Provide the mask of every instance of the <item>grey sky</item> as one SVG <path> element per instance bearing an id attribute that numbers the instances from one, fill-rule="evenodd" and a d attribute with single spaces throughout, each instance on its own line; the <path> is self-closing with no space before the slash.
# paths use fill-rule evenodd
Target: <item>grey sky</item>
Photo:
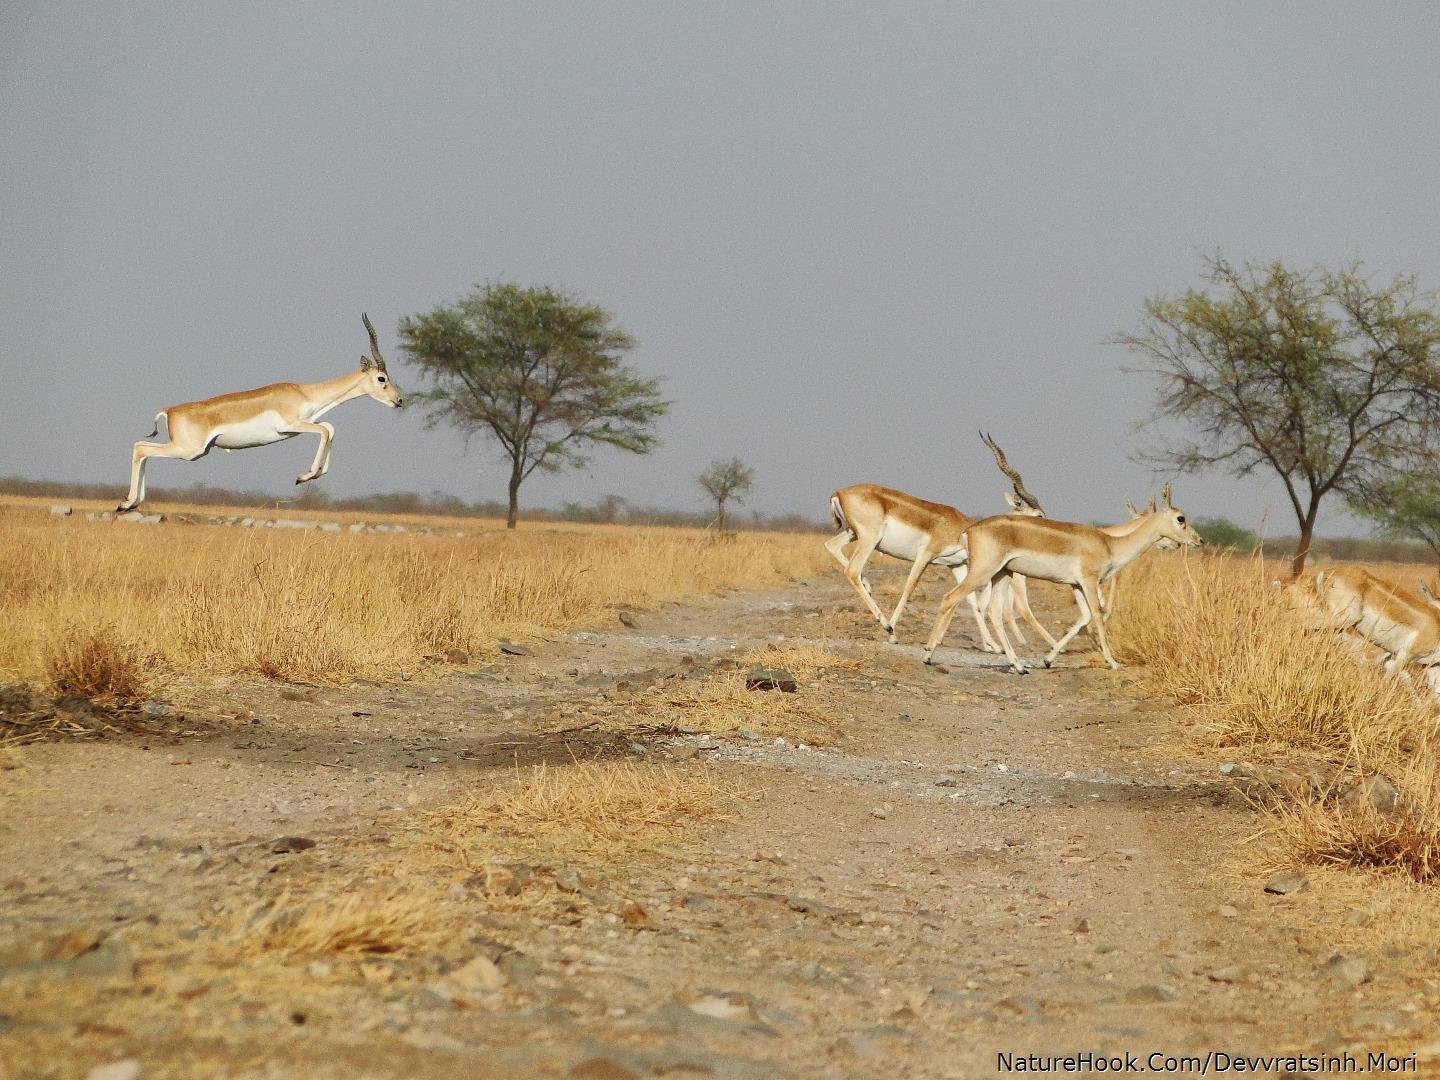
<path id="1" fill-rule="evenodd" d="M 366 343 L 358 313 L 368 310 L 404 389 L 395 322 L 490 279 L 562 285 L 610 308 L 640 342 L 632 363 L 664 378 L 674 406 L 653 456 L 598 453 L 590 472 L 527 481 L 521 502 L 534 507 L 616 493 L 638 502 L 699 507 L 693 476 L 712 458 L 739 454 L 759 470 L 754 508 L 822 513 L 833 487 L 869 479 L 985 513 L 1001 511 L 1001 484 L 975 429 L 993 431 L 1053 516 L 1112 519 L 1155 484 L 1124 452 L 1151 389 L 1102 338 L 1134 322 L 1142 297 L 1194 283 L 1198 248 L 1304 263 L 1363 257 L 1374 273 L 1415 272 L 1427 288 L 1440 284 L 1440 8 L 1427 4 L 743 4 L 66 5 L 10 1 L 0 6 L 0 357 L 8 401 L 0 416 L 0 473 L 126 483 L 131 445 L 161 406 L 279 380 L 314 381 L 350 370 Z M 488 445 L 422 429 L 420 414 L 359 401 L 340 408 L 328 493 L 445 489 L 469 499 L 504 497 L 504 473 Z M 304 437 L 276 447 L 152 465 L 151 485 L 200 482 L 291 494 L 315 447 Z M 1194 517 L 1221 513 L 1253 525 L 1271 505 L 1274 532 L 1293 528 L 1277 485 L 1212 477 L 1181 479 L 1176 498 Z M 1335 507 L 1320 532 L 1346 530 Z"/>

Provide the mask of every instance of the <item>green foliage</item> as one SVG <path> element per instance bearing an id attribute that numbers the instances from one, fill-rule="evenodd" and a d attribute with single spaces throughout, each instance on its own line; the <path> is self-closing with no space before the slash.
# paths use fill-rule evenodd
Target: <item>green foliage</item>
<path id="1" fill-rule="evenodd" d="M 429 386 L 418 397 L 428 407 L 427 424 L 449 423 L 469 436 L 478 432 L 496 439 L 510 462 L 510 520 L 513 527 L 518 487 L 534 470 L 554 471 L 586 464 L 589 450 L 600 444 L 642 454 L 658 445 L 653 426 L 669 407 L 659 396 L 659 380 L 642 378 L 621 362 L 634 343 L 605 310 L 548 287 L 523 288 L 509 283 L 478 287 L 454 305 L 440 306 L 427 314 L 402 317 L 399 328 L 400 344 Z"/>
<path id="2" fill-rule="evenodd" d="M 1252 550 L 1260 544 L 1258 534 L 1222 517 L 1197 520 L 1193 525 L 1208 544 L 1225 548 L 1232 548 L 1238 551 L 1247 552 Z"/>
<path id="3" fill-rule="evenodd" d="M 1433 472 L 1423 472 L 1370 491 L 1356 505 L 1357 510 L 1378 525 L 1386 536 L 1396 539 L 1417 540 L 1427 545 L 1440 559 L 1440 479 Z"/>
<path id="4" fill-rule="evenodd" d="M 1147 454 L 1155 464 L 1187 472 L 1218 466 L 1242 476 L 1261 468 L 1274 472 L 1283 484 L 1301 530 L 1294 570 L 1302 569 L 1321 501 L 1332 492 L 1359 507 L 1381 490 L 1394 490 L 1410 471 L 1440 466 L 1436 439 L 1440 426 L 1440 318 L 1410 277 L 1398 277 L 1387 285 L 1372 286 L 1355 263 L 1337 270 L 1294 271 L 1277 262 L 1233 265 L 1218 255 L 1206 258 L 1203 275 L 1210 288 L 1146 300 L 1140 330 L 1112 338 L 1143 357 L 1159 385 L 1152 425 L 1179 422 L 1199 434 L 1192 441 L 1164 442 Z"/>

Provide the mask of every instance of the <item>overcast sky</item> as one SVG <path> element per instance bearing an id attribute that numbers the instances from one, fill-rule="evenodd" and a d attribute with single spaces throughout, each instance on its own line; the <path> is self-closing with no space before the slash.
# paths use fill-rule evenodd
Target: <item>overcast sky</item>
<path id="1" fill-rule="evenodd" d="M 1428 289 L 1440 282 L 1440 6 L 1429 3 L 744 3 L 66 4 L 4 0 L 0 7 L 0 474 L 127 483 L 130 447 L 162 406 L 277 381 L 316 381 L 352 370 L 366 342 L 359 312 L 369 311 L 402 389 L 412 389 L 395 338 L 397 317 L 456 299 L 478 281 L 558 285 L 609 308 L 638 341 L 633 366 L 660 376 L 674 405 L 650 457 L 600 451 L 589 471 L 528 480 L 521 504 L 552 505 L 615 493 L 640 503 L 699 508 L 694 476 L 713 458 L 738 454 L 758 469 L 754 509 L 822 514 L 834 487 L 869 480 L 984 513 L 1002 511 L 1002 484 L 975 429 L 992 431 L 1054 517 L 1112 520 L 1157 484 L 1128 454 L 1152 388 L 1104 338 L 1136 323 L 1143 297 L 1195 284 L 1199 249 L 1305 264 L 1363 258 L 1375 274 L 1414 273 Z M 503 498 L 505 473 L 490 445 L 423 428 L 421 413 L 356 400 L 331 414 L 337 433 L 327 493 L 442 489 L 470 500 Z M 151 466 L 151 483 L 255 487 L 289 497 L 315 446 L 302 437 L 279 446 Z M 1277 483 L 1211 476 L 1179 480 L 1176 500 L 1194 516 L 1225 515 L 1253 526 L 1273 507 L 1272 532 L 1294 531 Z M 1319 531 L 1349 529 L 1335 506 Z"/>

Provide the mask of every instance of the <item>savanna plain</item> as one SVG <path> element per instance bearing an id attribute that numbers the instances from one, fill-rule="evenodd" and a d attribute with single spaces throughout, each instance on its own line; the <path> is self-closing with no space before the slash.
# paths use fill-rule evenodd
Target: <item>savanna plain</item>
<path id="1" fill-rule="evenodd" d="M 1353 644 L 1308 627 L 1272 582 L 1280 566 L 1226 554 L 1148 554 L 1122 576 L 1110 637 L 1124 668 L 1112 673 L 1083 634 L 1053 668 L 1018 677 L 958 617 L 932 668 L 919 650 L 949 576 L 930 570 L 891 646 L 821 546 L 824 536 L 493 523 L 459 519 L 380 519 L 388 531 L 330 531 L 213 525 L 177 506 L 157 525 L 53 516 L 44 500 L 0 503 L 0 1077 L 293 1077 L 966 1077 L 996 1074 L 999 1055 L 1132 1054 L 1153 1068 L 1203 1055 L 1389 1055 L 1413 1074 L 1440 1071 L 1439 796 L 1435 783 L 1437 713 L 1423 687 L 1385 678 Z M 1074 619 L 1069 593 L 1036 583 L 1031 602 L 1053 631 Z M 896 594 L 905 568 L 877 560 L 869 573 L 881 600 Z M 1423 567 L 1370 567 L 1408 583 Z"/>

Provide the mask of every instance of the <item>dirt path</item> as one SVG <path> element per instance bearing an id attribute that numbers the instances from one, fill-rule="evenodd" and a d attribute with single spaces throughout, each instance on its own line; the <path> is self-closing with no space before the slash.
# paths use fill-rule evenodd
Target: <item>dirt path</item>
<path id="1" fill-rule="evenodd" d="M 1426 1032 L 1439 997 L 1420 956 L 1376 952 L 1363 930 L 1370 917 L 1339 918 L 1346 903 L 1316 887 L 1270 896 L 1235 852 L 1259 822 L 1209 762 L 1182 751 L 1174 712 L 1146 702 L 1082 648 L 1059 669 L 1018 678 L 976 650 L 958 618 L 938 672 L 918 663 L 923 613 L 901 629 L 909 644 L 888 647 L 840 580 L 644 613 L 638 627 L 576 633 L 483 667 L 425 683 L 312 691 L 237 681 L 177 695 L 200 734 L 32 746 L 22 768 L 0 774 L 0 1075 L 82 1076 L 97 1063 L 137 1058 L 145 1076 L 963 1077 L 995 1074 L 998 1053 L 1193 1054 L 1365 1051 L 1437 1053 Z M 672 858 L 620 866 L 536 866 L 543 905 L 496 910 L 482 882 L 457 883 L 443 894 L 454 933 L 440 946 L 367 960 L 297 958 L 275 973 L 205 952 L 215 914 L 278 892 L 353 891 L 394 872 L 432 808 L 509 777 L 511 763 L 564 762 L 594 754 L 663 761 L 745 791 L 730 820 L 695 825 Z M 811 640 L 824 633 L 835 651 L 865 664 L 805 679 L 798 696 L 838 722 L 839 740 L 822 750 L 732 735 L 611 736 L 567 722 L 601 698 L 623 710 L 628 692 L 713 667 L 736 651 L 781 638 Z M 498 963 L 504 986 L 448 994 L 446 978 L 478 954 Z M 286 855 L 273 851 L 278 836 L 304 836 L 316 846 Z M 938 575 L 912 611 L 933 611 Z M 1042 606 L 1042 618 L 1058 626 L 1065 609 Z"/>

